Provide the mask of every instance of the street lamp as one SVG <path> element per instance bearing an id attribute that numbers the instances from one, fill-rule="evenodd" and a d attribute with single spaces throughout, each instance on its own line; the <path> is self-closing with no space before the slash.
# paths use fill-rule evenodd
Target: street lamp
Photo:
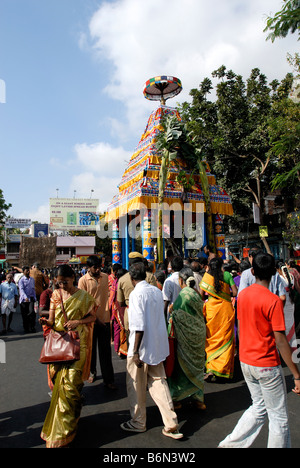
<path id="1" fill-rule="evenodd" d="M 75 199 L 76 190 L 74 190 L 74 194 L 73 198 Z"/>
<path id="2" fill-rule="evenodd" d="M 94 192 L 93 188 L 91 191 L 90 200 L 92 197 L 92 193 Z"/>
<path id="3" fill-rule="evenodd" d="M 57 199 L 58 197 L 59 188 L 56 188 L 57 195 Z"/>

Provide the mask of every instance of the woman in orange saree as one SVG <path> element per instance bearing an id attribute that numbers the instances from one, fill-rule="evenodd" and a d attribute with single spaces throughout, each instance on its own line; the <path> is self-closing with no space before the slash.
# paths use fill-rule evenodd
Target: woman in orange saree
<path id="1" fill-rule="evenodd" d="M 203 312 L 206 323 L 206 343 L 205 347 L 206 357 L 206 380 L 213 380 L 217 377 L 229 378 L 233 378 L 235 345 L 234 334 L 235 313 L 231 299 L 231 290 L 233 296 L 237 296 L 237 289 L 232 276 L 229 272 L 223 272 L 222 268 L 223 260 L 216 257 L 210 261 L 208 270 L 204 275 L 200 284 L 200 292 L 204 301 L 206 292 L 208 296 L 208 300 L 204 304 Z"/>
<path id="2" fill-rule="evenodd" d="M 81 392 L 85 379 L 87 381 L 89 374 L 92 344 L 92 327 L 95 320 L 94 309 L 94 298 L 85 291 L 77 288 L 74 284 L 75 276 L 72 269 L 66 264 L 58 268 L 57 281 L 61 289 L 53 292 L 50 305 L 49 319 L 41 318 L 39 322 L 43 325 L 48 325 L 59 331 L 76 329 L 80 337 L 80 360 L 71 363 L 49 364 L 49 372 L 53 385 L 53 391 L 50 406 L 41 433 L 41 438 L 46 441 L 46 448 L 55 448 L 68 446 L 75 437 L 82 404 L 81 397 Z M 62 312 L 60 290 L 61 292 L 64 306 L 68 319 L 66 323 Z"/>

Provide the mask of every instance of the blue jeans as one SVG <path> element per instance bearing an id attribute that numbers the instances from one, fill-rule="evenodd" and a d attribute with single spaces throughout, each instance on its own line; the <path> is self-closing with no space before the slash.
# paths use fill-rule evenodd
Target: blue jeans
<path id="1" fill-rule="evenodd" d="M 232 433 L 225 438 L 218 446 L 222 448 L 245 448 L 250 447 L 259 433 L 267 418 L 269 419 L 269 427 L 268 448 L 288 448 L 291 446 L 290 441 L 290 433 L 289 429 L 285 381 L 281 366 L 273 367 L 257 367 L 241 363 L 243 374 L 252 398 L 252 405 L 247 409 L 238 422 Z"/>

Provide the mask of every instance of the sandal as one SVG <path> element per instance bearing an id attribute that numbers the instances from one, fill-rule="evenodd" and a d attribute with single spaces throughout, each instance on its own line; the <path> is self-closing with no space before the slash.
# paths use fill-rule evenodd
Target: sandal
<path id="1" fill-rule="evenodd" d="M 176 440 L 183 438 L 183 434 L 178 431 L 179 430 L 171 431 L 167 431 L 164 429 L 162 429 L 162 434 L 168 437 L 172 438 Z"/>
<path id="2" fill-rule="evenodd" d="M 213 373 L 207 373 L 209 374 L 205 374 L 204 379 L 205 382 L 216 382 L 217 378 L 216 377 Z"/>
<path id="3" fill-rule="evenodd" d="M 90 373 L 90 375 L 88 379 L 88 383 L 93 383 L 96 379 L 96 374 Z"/>
<path id="4" fill-rule="evenodd" d="M 205 409 L 206 411 L 206 406 L 203 402 L 199 401 L 194 401 L 193 404 L 196 409 L 204 411 Z"/>

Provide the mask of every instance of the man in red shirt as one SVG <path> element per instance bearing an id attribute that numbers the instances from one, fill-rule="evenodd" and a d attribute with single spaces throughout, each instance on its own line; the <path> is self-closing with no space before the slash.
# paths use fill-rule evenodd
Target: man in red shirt
<path id="1" fill-rule="evenodd" d="M 245 448 L 252 445 L 268 416 L 269 419 L 269 429 L 268 448 L 285 448 L 290 447 L 290 438 L 285 383 L 279 352 L 294 377 L 295 387 L 293 391 L 300 396 L 300 374 L 297 366 L 292 359 L 292 352 L 285 334 L 285 324 L 282 301 L 268 289 L 271 278 L 276 272 L 274 256 L 260 252 L 254 258 L 251 271 L 256 278 L 256 283 L 243 290 L 239 296 L 237 317 L 239 321 L 239 355 L 244 376 L 252 398 L 252 404 L 238 422 L 232 433 L 227 436 L 218 446 L 222 448 Z"/>

